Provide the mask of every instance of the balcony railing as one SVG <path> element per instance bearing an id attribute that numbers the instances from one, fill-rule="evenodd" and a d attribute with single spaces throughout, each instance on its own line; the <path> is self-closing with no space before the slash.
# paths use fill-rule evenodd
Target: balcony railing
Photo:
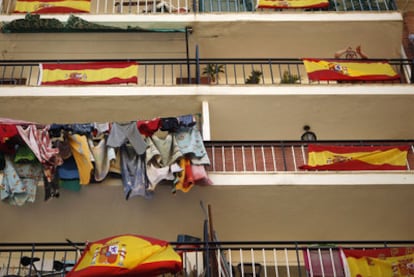
<path id="1" fill-rule="evenodd" d="M 288 10 L 286 9 L 257 9 L 257 0 L 200 0 L 196 1 L 188 0 L 91 0 L 91 14 L 145 14 L 162 13 L 167 14 L 174 13 L 195 13 L 232 12 L 232 13 L 243 12 L 280 12 Z M 347 12 L 352 11 L 385 11 L 398 10 L 394 0 L 329 0 L 329 7 L 322 9 L 288 9 L 290 11 L 343 11 Z M 3 0 L 0 14 L 12 14 L 15 6 L 16 0 Z"/>
<path id="2" fill-rule="evenodd" d="M 301 59 L 284 59 L 270 58 L 268 59 L 175 59 L 153 60 L 135 60 L 139 63 L 138 70 L 138 86 L 165 86 L 191 84 L 239 85 L 246 84 L 253 71 L 258 71 L 262 74 L 254 84 L 257 85 L 281 85 L 290 84 L 313 85 L 322 85 L 337 84 L 340 82 L 334 81 L 310 81 L 303 63 Z M 0 85 L 15 85 L 38 86 L 41 76 L 39 64 L 46 63 L 89 62 L 85 61 L 20 61 L 0 61 Z M 377 83 L 392 83 L 407 84 L 414 83 L 414 75 L 412 74 L 414 67 L 414 61 L 406 59 L 393 59 L 387 60 L 401 79 L 389 81 L 371 81 L 367 82 L 361 81 L 347 81 L 346 84 Z M 208 67 L 210 74 L 203 74 Z"/>
<path id="3" fill-rule="evenodd" d="M 365 250 L 382 249 L 386 248 L 395 250 L 402 249 L 412 255 L 414 241 L 252 241 L 238 242 L 234 241 L 222 242 L 207 242 L 199 241 L 189 243 L 171 242 L 177 252 L 182 256 L 183 266 L 183 271 L 175 275 L 167 274 L 162 276 L 223 276 L 227 277 L 262 276 L 299 277 L 318 276 L 322 277 L 335 276 L 345 276 L 344 271 L 345 267 L 340 256 L 340 249 Z M 79 253 L 71 244 L 65 243 L 0 243 L 0 276 L 27 276 L 24 274 L 33 274 L 29 276 L 37 276 L 34 269 L 20 263 L 22 257 L 39 258 L 36 269 L 40 272 L 50 271 L 54 262 L 63 263 L 72 263 L 79 258 Z M 51 276 L 65 276 L 61 272 Z M 83 243 L 75 243 L 82 248 Z"/>
<path id="4" fill-rule="evenodd" d="M 265 173 L 288 172 L 295 172 L 302 171 L 299 166 L 307 164 L 308 152 L 308 144 L 303 142 L 231 142 L 219 142 L 205 142 L 206 148 L 212 164 L 206 169 L 210 172 L 215 173 Z M 317 141 L 317 145 L 329 145 L 360 146 L 377 146 L 410 145 L 407 157 L 407 171 L 412 171 L 414 168 L 414 141 L 345 141 L 341 142 Z"/>

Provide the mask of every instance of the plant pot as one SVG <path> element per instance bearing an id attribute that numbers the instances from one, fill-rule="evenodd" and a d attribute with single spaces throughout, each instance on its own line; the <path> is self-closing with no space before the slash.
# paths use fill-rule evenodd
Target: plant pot
<path id="1" fill-rule="evenodd" d="M 189 78 L 191 79 L 184 77 L 177 77 L 176 80 L 176 84 L 180 84 L 178 85 L 185 84 L 197 84 L 197 79 L 195 78 Z M 210 78 L 208 77 L 200 77 L 200 84 L 204 84 L 209 85 L 210 83 Z"/>

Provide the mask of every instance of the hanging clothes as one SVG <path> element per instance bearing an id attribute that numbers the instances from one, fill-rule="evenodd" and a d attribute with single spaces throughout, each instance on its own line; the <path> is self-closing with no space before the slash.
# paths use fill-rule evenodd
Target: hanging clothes
<path id="1" fill-rule="evenodd" d="M 173 132 L 177 131 L 180 125 L 178 119 L 175 117 L 169 117 L 165 118 L 161 118 L 160 126 L 160 130 L 162 131 Z"/>
<path id="2" fill-rule="evenodd" d="M 93 157 L 94 171 L 94 180 L 98 182 L 103 181 L 109 173 L 110 166 L 111 160 L 115 160 L 116 156 L 114 148 L 106 146 L 106 138 L 104 137 L 99 140 L 88 138 L 88 142 L 91 153 Z"/>
<path id="3" fill-rule="evenodd" d="M 44 192 L 44 201 L 47 201 L 53 198 L 59 198 L 60 194 L 59 189 L 59 178 L 58 174 L 55 174 L 53 180 L 49 182 L 45 176 L 43 174 Z"/>
<path id="4" fill-rule="evenodd" d="M 65 189 L 73 191 L 80 191 L 82 185 L 80 184 L 79 173 L 74 156 L 71 156 L 64 160 L 62 165 L 60 165 L 57 169 L 57 174 L 59 178 L 58 182 L 59 186 Z"/>
<path id="5" fill-rule="evenodd" d="M 79 179 L 81 185 L 88 185 L 90 182 L 92 173 L 94 168 L 92 162 L 92 154 L 89 148 L 87 137 L 85 135 L 73 134 L 68 136 L 69 143 L 72 151 L 72 154 L 76 162 L 77 167 L 79 172 Z"/>
<path id="6" fill-rule="evenodd" d="M 183 154 L 190 158 L 193 164 L 198 164 L 209 165 L 210 161 L 207 154 L 201 134 L 196 125 L 192 127 L 182 127 L 173 134 L 177 142 L 178 147 Z"/>
<path id="7" fill-rule="evenodd" d="M 15 153 L 14 144 L 15 144 L 14 140 L 18 135 L 18 131 L 15 125 L 9 124 L 0 124 L 0 151 L 6 154 L 12 155 Z"/>
<path id="8" fill-rule="evenodd" d="M 175 190 L 179 190 L 185 192 L 187 192 L 191 190 L 195 183 L 192 172 L 191 162 L 190 160 L 186 158 L 182 158 L 180 161 L 179 165 L 182 170 L 177 181 L 175 185 Z"/>
<path id="9" fill-rule="evenodd" d="M 150 189 L 154 190 L 159 183 L 163 180 L 174 181 L 177 173 L 181 171 L 181 170 L 177 163 L 182 156 L 183 156 L 178 147 L 174 137 L 169 133 L 164 139 L 160 138 L 155 135 L 145 138 L 148 146 L 146 153 L 146 166 L 147 170 L 148 178 L 150 182 Z"/>
<path id="10" fill-rule="evenodd" d="M 121 167 L 121 173 L 123 185 L 124 193 L 127 201 L 130 197 L 141 196 L 147 199 L 151 199 L 153 195 L 151 191 L 148 190 L 149 184 L 146 173 L 145 160 L 145 155 L 138 155 L 135 150 L 133 146 L 129 144 L 125 144 L 120 147 Z"/>
<path id="11" fill-rule="evenodd" d="M 39 182 L 42 178 L 42 168 L 41 164 L 37 161 L 30 163 L 14 163 L 12 157 L 5 155 L 5 161 L 6 165 L 4 171 L 4 173 L 1 185 L 0 194 L 1 200 L 8 201 L 9 204 L 14 205 L 21 206 L 28 202 L 34 202 L 36 197 L 36 192 L 37 186 Z"/>
<path id="12" fill-rule="evenodd" d="M 154 135 L 145 139 L 149 147 L 147 149 L 147 158 L 146 156 L 147 161 L 154 161 L 156 165 L 160 167 L 169 166 L 176 162 L 179 158 L 183 156 L 183 155 L 178 146 L 176 140 L 174 136 L 169 134 L 164 138 L 159 138 L 158 136 Z"/>
<path id="13" fill-rule="evenodd" d="M 139 155 L 141 155 L 145 153 L 147 146 L 144 140 L 138 130 L 136 121 L 126 124 L 113 123 L 109 134 L 107 140 L 107 145 L 113 147 L 119 147 L 129 142 L 134 148 L 135 152 Z"/>
<path id="14" fill-rule="evenodd" d="M 155 119 L 147 120 L 141 120 L 137 121 L 137 126 L 141 134 L 147 137 L 150 136 L 154 135 L 154 133 L 158 131 L 161 125 L 161 119 L 159 118 L 153 118 Z"/>
<path id="15" fill-rule="evenodd" d="M 186 115 L 179 116 L 177 117 L 180 127 L 191 127 L 195 125 L 196 124 L 196 120 L 194 115 L 190 114 Z"/>
<path id="16" fill-rule="evenodd" d="M 49 182 L 52 181 L 56 172 L 56 167 L 61 164 L 63 161 L 59 154 L 59 149 L 53 147 L 49 135 L 49 127 L 47 126 L 42 129 L 38 129 L 36 125 L 32 124 L 33 125 L 28 125 L 26 129 L 21 126 L 16 126 L 20 136 L 26 144 L 33 152 L 42 165 L 44 174 Z"/>

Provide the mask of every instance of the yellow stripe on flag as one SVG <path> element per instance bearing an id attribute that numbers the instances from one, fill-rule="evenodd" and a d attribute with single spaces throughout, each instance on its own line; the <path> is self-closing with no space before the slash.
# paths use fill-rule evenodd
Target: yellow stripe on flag
<path id="1" fill-rule="evenodd" d="M 93 82 L 105 80 L 112 78 L 115 76 L 121 76 L 124 78 L 128 78 L 134 76 L 136 76 L 137 72 L 137 66 L 133 66 L 123 69 L 112 69 L 110 68 L 94 70 L 82 70 L 77 72 L 78 76 L 76 77 L 85 82 Z M 62 80 L 69 79 L 71 74 L 74 72 L 70 70 L 44 70 L 43 75 L 42 82 L 53 82 Z"/>
<path id="2" fill-rule="evenodd" d="M 390 64 L 381 62 L 343 62 L 320 60 L 304 60 L 304 64 L 307 72 L 310 73 L 323 70 L 331 70 L 336 71 L 344 75 L 347 75 L 353 77 L 371 75 L 380 75 L 395 76 L 396 73 Z"/>
<path id="3" fill-rule="evenodd" d="M 346 259 L 350 273 L 350 277 L 371 276 L 380 277 L 401 276 L 414 276 L 414 254 L 407 255 L 390 257 L 379 258 L 367 257 L 358 258 L 348 257 Z"/>
<path id="4" fill-rule="evenodd" d="M 54 8 L 65 8 L 72 9 L 75 11 L 86 12 L 90 12 L 91 4 L 89 0 L 70 0 L 68 1 L 49 1 L 51 2 L 43 1 L 17 1 L 14 11 L 16 13 L 35 13 L 39 11 Z"/>
<path id="5" fill-rule="evenodd" d="M 340 154 L 329 151 L 309 152 L 308 157 L 308 166 L 314 166 L 332 164 L 336 162 L 341 162 L 352 159 L 362 161 L 373 165 L 377 165 L 388 164 L 398 166 L 406 166 L 407 151 L 402 151 L 398 148 L 395 148 L 384 151 L 361 152 L 345 153 Z"/>
<path id="6" fill-rule="evenodd" d="M 328 6 L 329 4 L 328 0 L 259 0 L 258 3 L 258 8 L 313 8 L 320 8 Z"/>
<path id="7" fill-rule="evenodd" d="M 78 85 L 87 84 L 109 84 L 114 83 L 137 82 L 138 67 L 138 63 L 87 63 L 85 64 L 73 64 L 51 65 L 43 65 L 42 76 L 42 85 L 51 85 L 80 84 Z"/>

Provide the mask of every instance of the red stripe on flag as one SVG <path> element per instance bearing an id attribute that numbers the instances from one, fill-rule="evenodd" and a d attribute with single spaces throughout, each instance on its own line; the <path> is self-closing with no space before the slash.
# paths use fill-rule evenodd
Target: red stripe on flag
<path id="1" fill-rule="evenodd" d="M 82 85 L 89 84 L 87 85 L 102 84 L 110 84 L 131 83 L 135 83 L 139 82 L 137 77 L 132 77 L 127 79 L 119 78 L 113 78 L 106 80 L 89 82 L 85 82 L 80 80 L 74 79 L 65 80 L 50 82 L 42 82 L 42 85 Z"/>
<path id="2" fill-rule="evenodd" d="M 125 68 L 133 65 L 137 65 L 137 63 L 135 62 L 93 62 L 91 63 L 84 63 L 62 64 L 44 64 L 42 65 L 43 69 L 52 70 L 56 69 L 63 70 L 80 70 L 95 69 L 116 68 Z"/>
<path id="3" fill-rule="evenodd" d="M 277 5 L 258 5 L 258 8 L 262 8 L 277 9 L 290 9 L 307 8 L 325 8 L 329 6 L 329 3 L 321 3 L 319 4 L 311 5 L 295 6 Z"/>
<path id="4" fill-rule="evenodd" d="M 353 81 L 351 80 L 360 81 L 386 81 L 399 80 L 400 78 L 399 74 L 395 72 L 395 75 L 378 74 L 367 72 L 358 76 L 356 76 L 345 74 L 340 70 L 338 71 L 331 69 L 324 69 L 320 68 L 320 69 L 313 71 L 307 72 L 309 79 L 313 81 Z M 389 65 L 389 61 L 373 61 L 362 59 L 364 60 L 349 60 L 327 59 L 324 60 L 312 58 L 303 58 L 302 60 L 305 62 L 310 62 L 315 63 L 326 62 L 340 66 L 347 63 L 354 64 L 380 64 Z M 378 73 L 383 73 L 382 71 Z"/>
<path id="5" fill-rule="evenodd" d="M 399 166 L 387 164 L 378 165 L 372 164 L 357 160 L 349 160 L 349 161 L 338 163 L 322 165 L 314 166 L 303 165 L 299 167 L 300 169 L 315 170 L 340 170 L 344 171 L 357 170 L 405 170 L 408 168 L 405 166 Z"/>
<path id="6" fill-rule="evenodd" d="M 23 3 L 28 2 L 26 3 L 37 2 L 42 2 L 46 3 L 55 2 L 64 2 L 64 0 L 18 0 L 19 3 Z M 86 0 L 80 0 L 77 2 L 85 2 L 87 3 L 91 1 Z M 72 0 L 75 1 L 77 0 Z"/>
<path id="7" fill-rule="evenodd" d="M 408 151 L 410 146 L 406 145 L 394 146 L 333 146 L 313 145 L 313 144 L 308 146 L 308 152 L 317 152 L 328 151 L 340 154 L 362 152 L 384 151 L 385 151 L 393 149 L 398 149 L 401 151 Z"/>
<path id="8" fill-rule="evenodd" d="M 349 76 L 345 75 L 329 70 L 320 70 L 316 72 L 307 73 L 310 80 L 319 81 L 327 81 L 331 80 L 346 81 L 354 80 L 365 81 L 371 81 L 369 80 L 376 81 L 397 80 L 401 78 L 398 74 L 393 76 L 383 75 L 369 75 L 353 76 Z"/>

